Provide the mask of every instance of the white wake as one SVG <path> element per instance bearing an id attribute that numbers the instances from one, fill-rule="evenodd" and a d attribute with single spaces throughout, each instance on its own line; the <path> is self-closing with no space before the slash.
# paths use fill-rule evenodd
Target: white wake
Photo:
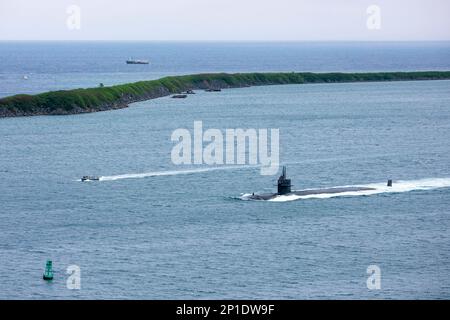
<path id="1" fill-rule="evenodd" d="M 337 186 L 337 188 L 342 187 L 362 187 L 373 188 L 373 190 L 343 192 L 339 193 L 321 193 L 301 196 L 299 195 L 281 195 L 267 201 L 280 202 L 293 201 L 303 199 L 322 199 L 346 196 L 366 196 L 384 193 L 397 193 L 408 192 L 416 190 L 430 190 L 440 188 L 445 188 L 450 187 L 450 178 L 426 178 L 428 179 L 410 180 L 405 180 L 393 181 L 393 187 L 388 187 L 386 182 L 360 185 Z M 241 197 L 242 200 L 249 200 L 251 195 L 252 194 L 243 194 Z"/>
<path id="2" fill-rule="evenodd" d="M 181 175 L 185 175 L 199 173 L 214 171 L 225 170 L 235 170 L 256 167 L 258 166 L 240 165 L 236 165 L 234 166 L 214 167 L 193 169 L 179 170 L 157 171 L 141 173 L 134 173 L 118 175 L 107 176 L 103 176 L 99 177 L 101 181 L 112 181 L 124 179 L 136 179 L 149 177 L 166 176 Z"/>

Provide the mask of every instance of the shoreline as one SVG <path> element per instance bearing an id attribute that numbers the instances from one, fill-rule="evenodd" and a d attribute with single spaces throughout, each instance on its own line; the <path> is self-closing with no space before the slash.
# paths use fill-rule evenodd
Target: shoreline
<path id="1" fill-rule="evenodd" d="M 397 81 L 444 80 L 450 80 L 450 71 L 421 71 L 419 72 L 387 72 L 365 73 L 312 73 L 308 72 L 302 73 L 238 73 L 232 74 L 222 73 L 170 76 L 155 80 L 143 81 L 106 87 L 52 91 L 33 95 L 22 94 L 6 97 L 0 99 L 0 118 L 45 115 L 68 115 L 97 112 L 127 108 L 129 104 L 163 97 L 189 90 L 223 89 L 259 86 L 297 84 L 326 83 L 388 82 Z"/>

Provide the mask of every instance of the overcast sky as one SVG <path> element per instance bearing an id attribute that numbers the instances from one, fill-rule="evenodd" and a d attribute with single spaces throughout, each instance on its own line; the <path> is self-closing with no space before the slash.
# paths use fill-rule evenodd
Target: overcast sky
<path id="1" fill-rule="evenodd" d="M 301 41 L 356 40 L 372 41 L 377 40 L 450 40 L 450 0 L 252 0 L 47 0 L 0 0 L 0 40 L 217 40 L 221 41 L 234 40 L 278 41 L 291 40 Z M 372 5 L 377 5 L 380 10 L 380 20 L 370 20 L 371 30 L 367 25 L 368 19 L 377 17 L 367 13 L 367 8 Z M 75 5 L 80 8 L 80 29 L 76 29 L 76 16 L 68 14 L 67 10 L 70 5 Z"/>

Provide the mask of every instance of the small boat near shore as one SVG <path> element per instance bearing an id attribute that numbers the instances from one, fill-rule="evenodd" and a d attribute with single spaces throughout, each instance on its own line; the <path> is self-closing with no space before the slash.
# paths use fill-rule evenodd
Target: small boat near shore
<path id="1" fill-rule="evenodd" d="M 174 95 L 170 98 L 174 98 L 181 99 L 187 98 L 187 95 L 185 94 L 176 94 L 178 95 Z"/>
<path id="2" fill-rule="evenodd" d="M 208 92 L 221 92 L 221 89 L 219 88 L 209 88 L 204 91 Z"/>

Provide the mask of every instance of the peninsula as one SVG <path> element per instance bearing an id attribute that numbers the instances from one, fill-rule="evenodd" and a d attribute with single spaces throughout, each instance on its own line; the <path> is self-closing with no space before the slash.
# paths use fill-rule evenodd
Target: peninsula
<path id="1" fill-rule="evenodd" d="M 199 89 L 215 89 L 236 88 L 254 86 L 292 84 L 361 82 L 396 81 L 431 80 L 450 80 L 450 71 L 424 71 L 422 72 L 390 72 L 368 73 L 245 73 L 228 74 L 226 73 L 171 76 L 159 79 L 112 86 L 101 86 L 93 88 L 53 91 L 32 95 L 21 94 L 0 99 L 0 117 L 32 116 L 37 115 L 64 115 L 94 112 L 125 108 L 131 103 L 157 98 L 185 91 Z"/>

